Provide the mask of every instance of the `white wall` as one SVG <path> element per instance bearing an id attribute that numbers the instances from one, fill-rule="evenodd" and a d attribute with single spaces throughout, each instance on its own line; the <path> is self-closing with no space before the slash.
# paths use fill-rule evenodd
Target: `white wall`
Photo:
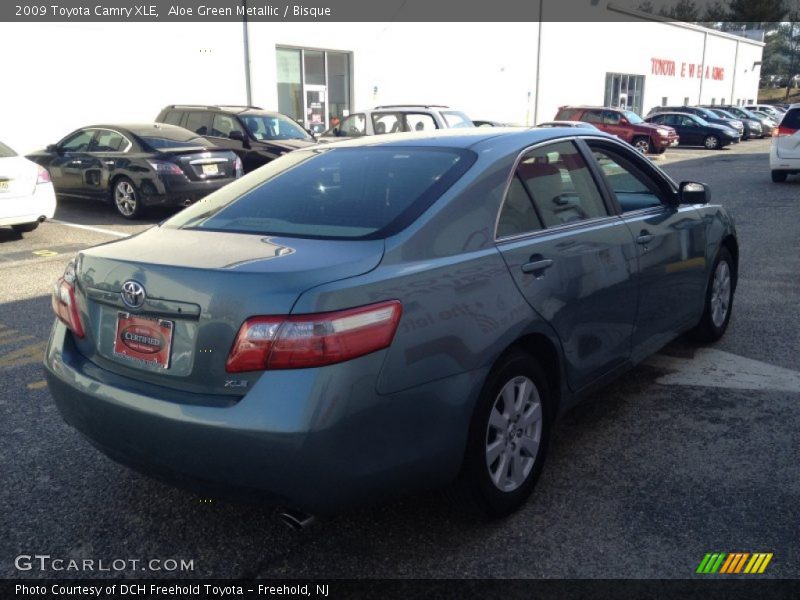
<path id="1" fill-rule="evenodd" d="M 173 103 L 245 104 L 246 96 L 242 23 L 0 23 L 0 52 L 4 84 L 0 96 L 0 140 L 25 153 L 57 141 L 75 128 L 95 123 L 152 121 L 163 106 Z M 253 103 L 277 110 L 276 46 L 285 45 L 353 52 L 353 111 L 380 104 L 411 103 L 447 104 L 477 118 L 533 124 L 539 23 L 250 23 L 249 28 Z M 702 61 L 704 32 L 664 23 L 641 21 L 630 23 L 543 23 L 538 121 L 551 119 L 561 104 L 602 104 L 606 71 L 646 75 L 644 112 L 667 97 L 669 103 L 702 102 L 756 98 L 761 45 L 738 41 L 738 64 L 734 68 L 737 40 L 708 34 L 705 63 L 725 69 L 721 81 L 705 80 L 700 98 L 700 79 L 652 74 L 651 58 L 671 59 L 680 64 Z"/>
<path id="2" fill-rule="evenodd" d="M 244 65 L 241 23 L 222 23 L 0 23 L 0 54 L 2 61 L 3 88 L 0 92 L 0 139 L 23 154 L 56 142 L 73 129 L 95 123 L 152 122 L 164 105 L 181 102 L 226 103 L 245 103 Z"/>

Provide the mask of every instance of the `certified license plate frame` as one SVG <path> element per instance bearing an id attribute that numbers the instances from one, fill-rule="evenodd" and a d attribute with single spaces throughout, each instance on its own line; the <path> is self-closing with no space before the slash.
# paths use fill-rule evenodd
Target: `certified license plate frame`
<path id="1" fill-rule="evenodd" d="M 114 356 L 140 366 L 148 366 L 162 371 L 170 369 L 172 343 L 174 330 L 174 321 L 150 315 L 136 315 L 123 311 L 117 311 L 113 349 Z M 128 338 L 125 342 L 122 336 L 132 329 Z M 159 344 L 155 344 L 152 340 L 159 340 Z"/>
<path id="2" fill-rule="evenodd" d="M 202 164 L 202 171 L 204 176 L 214 176 L 219 175 L 219 167 L 217 163 Z"/>

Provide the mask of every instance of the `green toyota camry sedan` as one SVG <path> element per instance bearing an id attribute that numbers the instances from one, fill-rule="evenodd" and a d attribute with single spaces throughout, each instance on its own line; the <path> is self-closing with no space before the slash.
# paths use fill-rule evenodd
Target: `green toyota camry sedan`
<path id="1" fill-rule="evenodd" d="M 623 140 L 589 129 L 556 127 L 544 129 L 490 128 L 377 136 L 294 151 L 227 185 L 155 227 L 132 237 L 79 252 L 55 285 L 51 302 L 56 315 L 45 357 L 48 386 L 64 419 L 110 457 L 151 475 L 197 489 L 249 492 L 303 515 L 323 514 L 449 483 L 490 515 L 507 515 L 527 500 L 543 467 L 553 420 L 581 399 L 683 333 L 709 343 L 723 335 L 731 317 L 739 254 L 733 221 L 701 182 L 675 182 Z"/>

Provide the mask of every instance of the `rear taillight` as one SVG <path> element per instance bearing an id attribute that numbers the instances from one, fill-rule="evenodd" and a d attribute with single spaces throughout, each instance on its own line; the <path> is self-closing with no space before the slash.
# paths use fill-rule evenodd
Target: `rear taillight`
<path id="1" fill-rule="evenodd" d="M 780 125 L 776 130 L 773 130 L 773 137 L 777 137 L 790 136 L 796 133 L 797 129 L 792 128 Z"/>
<path id="2" fill-rule="evenodd" d="M 52 291 L 51 304 L 56 315 L 74 334 L 80 338 L 84 338 L 84 332 L 77 305 L 74 288 L 76 276 L 75 264 L 71 261 L 68 265 L 63 276 L 57 280 Z"/>
<path id="3" fill-rule="evenodd" d="M 234 175 L 236 178 L 241 177 L 244 173 L 243 169 L 243 165 L 241 159 L 237 156 L 235 160 L 234 167 Z"/>
<path id="4" fill-rule="evenodd" d="M 44 167 L 40 166 L 38 168 L 37 184 L 51 183 L 51 178 L 48 171 Z"/>
<path id="5" fill-rule="evenodd" d="M 171 162 L 156 160 L 149 160 L 147 161 L 156 172 L 158 175 L 183 175 L 182 169 L 177 165 Z"/>
<path id="6" fill-rule="evenodd" d="M 390 345 L 395 334 L 402 312 L 400 301 L 390 301 L 352 309 L 325 313 L 279 317 L 269 316 L 251 317 L 241 326 L 226 363 L 226 371 L 237 372 L 272 369 L 288 369 L 317 367 L 342 362 L 377 351 Z"/>

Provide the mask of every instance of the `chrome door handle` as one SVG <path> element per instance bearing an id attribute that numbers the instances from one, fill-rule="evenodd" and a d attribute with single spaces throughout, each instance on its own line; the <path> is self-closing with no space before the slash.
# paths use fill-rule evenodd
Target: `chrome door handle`
<path id="1" fill-rule="evenodd" d="M 82 161 L 80 160 L 72 160 L 71 162 L 70 160 L 69 166 L 78 165 L 82 164 Z"/>
<path id="2" fill-rule="evenodd" d="M 549 268 L 553 265 L 553 259 L 542 259 L 534 261 L 523 264 L 521 268 L 524 273 L 531 273 L 535 274 L 540 273 Z"/>
<path id="3" fill-rule="evenodd" d="M 652 241 L 655 236 L 647 231 L 646 230 L 642 230 L 636 240 L 637 244 L 645 245 Z"/>

